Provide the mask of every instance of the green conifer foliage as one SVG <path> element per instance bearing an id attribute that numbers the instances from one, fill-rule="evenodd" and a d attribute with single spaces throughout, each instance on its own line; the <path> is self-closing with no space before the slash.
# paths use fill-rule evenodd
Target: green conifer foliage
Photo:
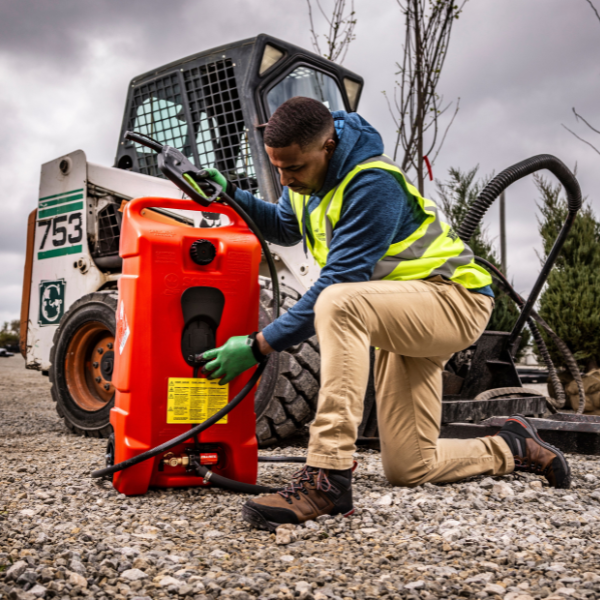
<path id="1" fill-rule="evenodd" d="M 7 346 L 14 346 L 19 344 L 19 338 L 20 320 L 14 320 L 10 322 L 5 322 L 0 330 L 0 348 Z"/>
<path id="2" fill-rule="evenodd" d="M 449 168 L 449 179 L 444 182 L 436 181 L 440 206 L 453 228 L 457 230 L 471 206 L 491 177 L 477 179 L 478 166 L 469 171 L 464 171 L 454 168 Z M 519 315 L 519 309 L 511 299 L 496 286 L 492 286 L 495 296 L 495 306 L 486 329 L 494 331 L 511 331 Z M 485 229 L 479 227 L 475 232 L 469 243 L 475 255 L 483 258 L 500 268 L 500 263 L 496 250 Z M 520 357 L 530 342 L 530 331 L 524 328 L 516 358 Z"/>
<path id="3" fill-rule="evenodd" d="M 569 347 L 584 372 L 597 368 L 600 363 L 600 225 L 589 204 L 585 203 L 579 213 L 540 298 L 540 314 Z M 544 261 L 547 256 L 567 215 L 567 202 L 561 195 L 561 184 L 554 185 L 542 177 L 537 176 L 536 184 L 541 196 L 539 229 L 543 239 Z M 557 366 L 564 366 L 564 361 L 553 345 L 548 343 L 551 356 Z"/>

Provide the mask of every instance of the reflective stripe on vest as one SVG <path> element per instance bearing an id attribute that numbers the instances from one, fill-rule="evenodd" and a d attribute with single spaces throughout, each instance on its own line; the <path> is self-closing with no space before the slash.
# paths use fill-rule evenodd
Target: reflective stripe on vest
<path id="1" fill-rule="evenodd" d="M 334 230 L 340 218 L 345 190 L 352 178 L 365 169 L 381 169 L 393 175 L 407 194 L 413 197 L 426 215 L 424 222 L 407 238 L 391 245 L 386 253 L 375 266 L 371 280 L 408 280 L 423 279 L 439 275 L 458 283 L 469 289 L 480 288 L 490 285 L 492 281 L 488 272 L 474 262 L 473 251 L 460 240 L 449 224 L 442 220 L 437 207 L 433 201 L 423 198 L 415 187 L 408 183 L 400 169 L 386 156 L 381 155 L 367 160 L 357 165 L 338 185 L 327 194 L 310 214 L 310 222 L 313 238 L 307 237 L 307 245 L 319 265 L 325 267 Z M 303 235 L 303 208 L 309 197 L 298 194 L 288 189 L 291 204 L 297 218 L 300 230 Z"/>

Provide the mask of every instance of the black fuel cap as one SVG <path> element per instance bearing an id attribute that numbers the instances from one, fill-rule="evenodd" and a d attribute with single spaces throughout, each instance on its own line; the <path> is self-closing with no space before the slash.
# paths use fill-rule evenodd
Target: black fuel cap
<path id="1" fill-rule="evenodd" d="M 194 241 L 190 249 L 190 256 L 195 263 L 199 265 L 208 265 L 213 261 L 216 255 L 216 249 L 213 243 L 207 240 L 201 239 Z"/>

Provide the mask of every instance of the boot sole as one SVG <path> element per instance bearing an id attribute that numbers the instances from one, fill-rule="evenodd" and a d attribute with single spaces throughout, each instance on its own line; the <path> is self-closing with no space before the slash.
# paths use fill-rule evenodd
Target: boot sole
<path id="1" fill-rule="evenodd" d="M 523 426 L 537 443 L 546 449 L 554 453 L 559 459 L 565 470 L 565 479 L 561 485 L 557 485 L 556 488 L 569 489 L 571 486 L 571 471 L 568 463 L 562 452 L 557 448 L 552 445 L 545 442 L 539 437 L 537 430 L 534 425 L 529 422 L 523 415 L 513 415 L 508 418 L 507 421 L 511 420 L 517 422 Z"/>
<path id="2" fill-rule="evenodd" d="M 244 504 L 242 508 L 242 518 L 252 526 L 258 529 L 266 530 L 274 533 L 279 526 L 286 523 L 273 522 L 268 520 L 257 510 Z M 354 513 L 355 509 L 353 507 L 351 510 L 343 514 L 344 517 L 349 517 Z M 299 525 L 302 523 L 293 523 L 293 525 Z M 339 513 L 331 513 L 332 516 Z"/>
<path id="3" fill-rule="evenodd" d="M 277 527 L 283 524 L 269 521 L 258 511 L 246 505 L 242 507 L 242 519 L 255 528 L 265 530 L 272 532 L 275 532 Z"/>

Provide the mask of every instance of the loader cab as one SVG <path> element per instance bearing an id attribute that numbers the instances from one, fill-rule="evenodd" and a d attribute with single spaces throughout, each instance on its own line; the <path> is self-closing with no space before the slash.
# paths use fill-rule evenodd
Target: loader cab
<path id="1" fill-rule="evenodd" d="M 137 131 L 180 150 L 197 166 L 216 168 L 241 188 L 272 202 L 277 201 L 281 188 L 276 172 L 269 163 L 262 140 L 264 126 L 277 107 L 293 96 L 307 96 L 320 100 L 331 110 L 356 111 L 363 85 L 363 79 L 341 66 L 303 49 L 262 33 L 257 37 L 237 42 L 191 56 L 134 78 L 130 84 L 119 140 L 127 130 Z M 146 148 L 128 141 L 120 141 L 115 161 L 116 167 L 154 176 L 162 176 L 157 166 L 155 153 Z"/>

